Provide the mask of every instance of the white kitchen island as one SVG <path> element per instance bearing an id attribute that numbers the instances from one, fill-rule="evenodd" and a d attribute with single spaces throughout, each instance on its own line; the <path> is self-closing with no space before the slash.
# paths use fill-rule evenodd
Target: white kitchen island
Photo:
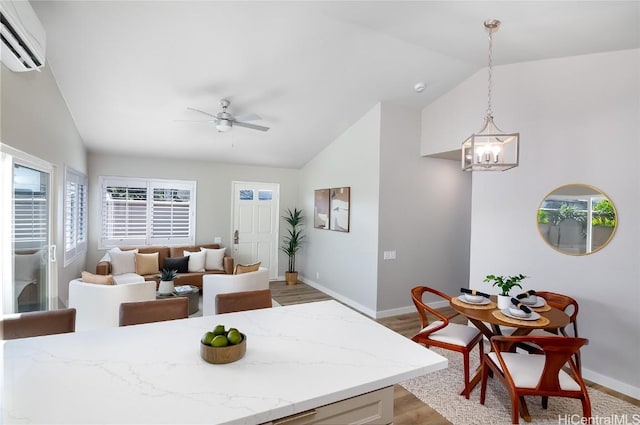
<path id="1" fill-rule="evenodd" d="M 6 341 L 2 342 L 3 370 L 1 394 L 2 424 L 41 423 L 45 424 L 100 423 L 165 424 L 205 423 L 212 424 L 260 424 L 295 415 L 301 415 L 300 423 L 312 423 L 316 408 L 328 405 L 342 406 L 341 401 L 368 394 L 379 394 L 389 402 L 390 387 L 396 383 L 447 367 L 445 358 L 415 343 L 335 301 L 320 302 L 124 327 Z M 218 324 L 237 328 L 247 336 L 247 352 L 243 358 L 233 363 L 221 365 L 207 364 L 200 356 L 200 337 Z"/>

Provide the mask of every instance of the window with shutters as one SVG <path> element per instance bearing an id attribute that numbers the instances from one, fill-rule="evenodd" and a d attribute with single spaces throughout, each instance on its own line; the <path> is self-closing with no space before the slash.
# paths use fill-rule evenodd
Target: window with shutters
<path id="1" fill-rule="evenodd" d="M 124 178 L 102 176 L 100 180 L 102 203 L 102 227 L 99 248 L 103 249 L 119 246 L 144 245 L 178 245 L 195 243 L 195 207 L 196 181 L 190 181 Z"/>
<path id="2" fill-rule="evenodd" d="M 42 180 L 41 172 L 37 170 L 21 165 L 15 165 L 15 177 L 13 199 L 14 208 L 13 219 L 13 243 L 17 249 L 21 249 L 37 247 L 48 241 L 48 206 L 46 182 Z"/>
<path id="3" fill-rule="evenodd" d="M 70 264 L 73 260 L 86 251 L 87 247 L 87 176 L 68 167 L 65 170 L 64 203 L 64 266 Z"/>

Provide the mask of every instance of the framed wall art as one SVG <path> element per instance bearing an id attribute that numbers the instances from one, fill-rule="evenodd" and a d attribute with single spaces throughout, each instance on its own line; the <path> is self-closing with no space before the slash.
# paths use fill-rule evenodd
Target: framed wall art
<path id="1" fill-rule="evenodd" d="M 329 208 L 330 204 L 329 199 L 330 193 L 330 189 L 320 189 L 314 191 L 314 228 L 323 229 L 329 229 L 330 212 Z"/>
<path id="2" fill-rule="evenodd" d="M 334 188 L 330 189 L 330 212 L 329 216 L 330 226 L 330 230 L 345 232 L 349 232 L 350 218 L 350 187 L 342 187 L 340 188 Z"/>

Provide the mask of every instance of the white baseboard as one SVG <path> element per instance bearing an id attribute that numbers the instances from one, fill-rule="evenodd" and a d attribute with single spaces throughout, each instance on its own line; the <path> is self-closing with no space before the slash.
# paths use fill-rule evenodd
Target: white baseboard
<path id="1" fill-rule="evenodd" d="M 413 305 L 392 309 L 378 311 L 376 317 L 377 319 L 391 317 L 405 314 L 414 313 L 416 312 L 416 307 Z M 428 303 L 429 306 L 436 309 L 441 308 L 448 307 L 450 302 L 442 300 L 444 301 L 440 301 Z"/>
<path id="2" fill-rule="evenodd" d="M 351 299 L 340 294 L 310 279 L 303 277 L 299 277 L 299 280 L 312 287 L 324 293 L 374 319 L 378 319 L 396 316 L 416 312 L 415 306 L 412 305 L 398 308 L 379 311 L 372 310 L 356 302 Z M 437 302 L 429 303 L 429 306 L 436 308 L 441 308 L 449 305 L 448 301 L 439 301 Z"/>
<path id="3" fill-rule="evenodd" d="M 582 370 L 582 374 L 583 378 L 628 396 L 640 400 L 640 388 L 628 384 L 590 370 L 583 367 Z"/>
<path id="4" fill-rule="evenodd" d="M 299 276 L 299 280 L 312 287 L 328 295 L 337 300 L 362 313 L 372 318 L 376 319 L 376 311 L 370 309 L 330 289 L 325 287 L 322 285 L 309 279 Z"/>

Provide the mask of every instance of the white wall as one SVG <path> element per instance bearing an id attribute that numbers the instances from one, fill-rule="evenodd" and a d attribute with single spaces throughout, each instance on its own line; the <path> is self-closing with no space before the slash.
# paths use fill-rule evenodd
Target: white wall
<path id="1" fill-rule="evenodd" d="M 640 269 L 637 262 L 640 257 L 640 175 L 638 170 L 640 129 L 640 49 L 508 65 L 494 68 L 495 89 L 493 95 L 496 124 L 506 131 L 521 131 L 520 166 L 504 173 L 475 173 L 473 177 L 470 282 L 471 287 L 496 291 L 482 283 L 484 275 L 524 273 L 532 278 L 525 280 L 525 287 L 564 293 L 577 299 L 580 305 L 578 320 L 580 334 L 591 341 L 583 350 L 584 374 L 586 378 L 640 399 L 640 369 L 636 366 L 640 353 Z M 539 203 L 550 190 L 568 183 L 583 183 L 595 186 L 605 192 L 615 204 L 619 215 L 617 232 L 609 245 L 591 256 L 572 256 L 561 254 L 547 246 L 537 232 L 536 213 Z M 486 83 L 486 72 L 479 72 L 423 111 L 423 124 L 438 128 L 430 134 L 439 134 L 437 142 L 423 133 L 423 153 L 436 149 L 450 150 L 458 148 L 462 140 L 458 130 L 466 127 L 468 134 L 476 130 L 476 121 L 462 122 L 478 105 L 470 105 L 467 88 L 475 95 Z"/>
<path id="2" fill-rule="evenodd" d="M 377 304 L 378 207 L 379 203 L 379 151 L 381 107 L 379 103 L 300 170 L 299 206 L 305 211 L 307 242 L 297 258 L 297 264 L 302 280 L 324 291 L 351 306 L 371 316 L 375 316 Z M 351 186 L 350 233 L 313 229 L 314 189 Z"/>
<path id="3" fill-rule="evenodd" d="M 456 293 L 460 287 L 468 285 L 471 189 L 471 175 L 460 171 L 459 163 L 454 161 L 420 157 L 420 111 L 383 102 L 381 115 L 379 244 L 378 261 L 378 317 L 415 312 L 410 296 L 411 287 L 422 285 L 430 286 L 447 293 Z M 396 250 L 397 260 L 383 260 L 383 252 Z"/>
<path id="4" fill-rule="evenodd" d="M 55 80 L 48 66 L 44 67 L 41 72 L 33 72 L 15 73 L 0 64 L 1 98 L 1 141 L 5 144 L 53 164 L 55 168 L 52 192 L 53 197 L 52 242 L 57 246 L 58 262 L 54 264 L 54 274 L 58 284 L 58 299 L 64 303 L 67 297 L 68 281 L 78 276 L 85 266 L 85 255 L 81 256 L 64 268 L 63 211 L 63 189 L 65 164 L 83 173 L 87 173 L 86 151 Z"/>
<path id="5" fill-rule="evenodd" d="M 87 268 L 93 271 L 100 258 L 104 255 L 104 251 L 98 249 L 100 233 L 100 192 L 98 177 L 102 175 L 153 178 L 195 180 L 197 185 L 196 202 L 196 243 L 213 243 L 215 236 L 222 237 L 222 246 L 231 247 L 231 201 L 232 181 L 247 181 L 275 183 L 280 184 L 280 211 L 294 207 L 298 191 L 297 170 L 289 169 L 214 163 L 209 161 L 177 160 L 159 158 L 119 156 L 91 153 L 89 157 L 89 213 L 89 254 L 87 260 Z M 279 275 L 283 275 L 287 264 L 285 255 L 279 254 Z M 285 225 L 281 219 L 280 228 Z"/>

